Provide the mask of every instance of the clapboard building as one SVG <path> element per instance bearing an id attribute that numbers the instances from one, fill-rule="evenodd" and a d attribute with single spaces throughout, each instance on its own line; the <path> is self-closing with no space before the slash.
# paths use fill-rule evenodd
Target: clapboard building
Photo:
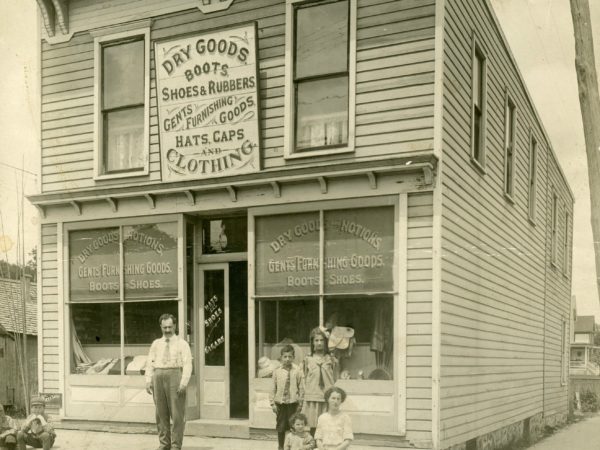
<path id="1" fill-rule="evenodd" d="M 67 419 L 153 422 L 154 410 L 141 373 L 162 312 L 176 314 L 180 334 L 190 342 L 195 362 L 188 398 L 188 431 L 246 436 L 275 426 L 267 395 L 271 380 L 262 377 L 284 342 L 292 342 L 306 354 L 310 329 L 317 325 L 352 327 L 354 334 L 351 349 L 338 352 L 342 377 L 336 382 L 350 393 L 345 405 L 357 435 L 425 449 L 472 448 L 477 439 L 509 439 L 566 419 L 573 196 L 488 0 L 193 0 L 128 2 L 121 0 L 38 1 L 43 25 L 41 32 L 41 192 L 29 199 L 40 209 L 41 392 L 64 394 L 58 414 Z"/>

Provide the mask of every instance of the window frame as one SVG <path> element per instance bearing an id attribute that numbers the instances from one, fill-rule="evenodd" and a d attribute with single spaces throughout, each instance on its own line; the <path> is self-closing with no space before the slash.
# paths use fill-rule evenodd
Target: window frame
<path id="1" fill-rule="evenodd" d="M 507 87 L 505 98 L 505 131 L 504 154 L 504 196 L 509 202 L 514 204 L 514 194 L 516 147 L 517 107 Z M 510 165 L 510 172 L 509 169 L 509 163 Z M 510 178 L 507 176 L 510 174 Z"/>
<path id="2" fill-rule="evenodd" d="M 561 386 L 566 386 L 568 382 L 568 376 L 570 356 L 570 347 L 567 343 L 569 342 L 569 335 L 568 331 L 567 320 L 563 317 L 561 320 L 561 356 L 560 360 L 561 366 L 561 381 L 560 379 Z"/>
<path id="3" fill-rule="evenodd" d="M 122 376 L 131 379 L 144 379 L 138 375 L 127 375 L 121 363 L 121 375 L 93 375 L 72 373 L 68 368 L 72 357 L 71 331 L 71 305 L 86 304 L 115 304 L 119 306 L 120 322 L 120 357 L 121 362 L 125 358 L 124 349 L 128 345 L 125 341 L 125 305 L 132 304 L 150 302 L 171 301 L 177 304 L 178 317 L 177 334 L 184 339 L 187 332 L 186 328 L 187 314 L 186 306 L 187 298 L 185 263 L 186 220 L 182 214 L 169 214 L 152 217 L 140 217 L 123 219 L 116 221 L 109 219 L 64 224 L 62 235 L 62 250 L 64 257 L 62 282 L 64 322 L 63 327 L 65 364 L 64 379 L 78 380 L 77 379 L 91 380 L 91 377 L 101 377 L 97 379 L 117 379 Z M 162 223 L 177 223 L 177 297 L 171 298 L 144 300 L 126 300 L 123 274 L 124 268 L 124 254 L 122 228 L 128 226 Z M 70 237 L 71 232 L 90 230 L 119 227 L 120 238 L 119 242 L 120 254 L 120 275 L 119 301 L 114 301 L 101 300 L 97 301 L 71 301 L 70 296 Z"/>
<path id="4" fill-rule="evenodd" d="M 487 104 L 487 84 L 488 60 L 487 55 L 475 34 L 473 32 L 471 50 L 471 106 L 470 147 L 470 161 L 482 174 L 486 173 L 486 140 Z M 476 142 L 475 133 L 476 122 L 475 115 L 477 106 L 476 101 L 476 86 L 474 82 L 476 78 L 476 59 L 480 60 L 480 84 L 479 101 L 481 104 L 480 110 L 479 133 L 479 142 Z M 478 151 L 476 155 L 476 144 L 479 144 Z"/>
<path id="5" fill-rule="evenodd" d="M 320 222 L 327 211 L 347 209 L 359 209 L 389 206 L 394 208 L 394 246 L 393 265 L 396 269 L 392 271 L 393 282 L 392 291 L 357 294 L 367 297 L 375 294 L 383 296 L 387 295 L 391 296 L 394 319 L 393 324 L 394 344 L 406 340 L 406 325 L 398 315 L 403 308 L 400 295 L 401 281 L 398 268 L 401 264 L 400 261 L 407 256 L 399 254 L 402 248 L 401 240 L 407 237 L 400 237 L 401 224 L 402 211 L 405 206 L 399 201 L 398 196 L 384 196 L 369 198 L 369 204 L 365 206 L 361 199 L 335 200 L 293 205 L 256 207 L 248 209 L 248 229 L 249 233 L 248 248 L 249 276 L 249 323 L 253 325 L 259 312 L 259 305 L 261 301 L 268 301 L 276 298 L 269 295 L 260 296 L 255 294 L 256 272 L 256 250 L 255 219 L 260 217 L 281 215 L 285 216 L 300 213 L 319 211 Z M 400 386 L 405 386 L 406 379 L 405 366 L 405 357 L 400 350 L 395 348 L 392 361 L 393 373 L 393 379 L 382 383 L 388 383 L 396 389 Z M 287 298 L 315 298 L 319 303 L 319 323 L 324 324 L 324 310 L 327 299 L 342 297 L 348 294 L 325 293 L 323 283 L 319 283 L 319 292 L 314 295 L 285 295 L 278 296 L 283 302 Z M 251 350 L 249 354 L 249 370 L 252 377 L 256 375 L 256 350 L 255 343 L 260 330 L 251 325 L 249 339 Z M 320 258 L 324 257 L 324 228 L 320 230 Z M 353 383 L 361 383 L 365 380 L 343 380 L 347 387 L 357 386 Z M 403 417 L 404 410 L 399 410 L 399 414 Z M 373 389 L 382 389 L 380 385 Z"/>
<path id="6" fill-rule="evenodd" d="M 565 277 L 569 277 L 570 261 L 571 260 L 570 255 L 570 238 L 569 234 L 570 224 L 570 214 L 565 205 L 565 212 L 564 219 L 565 223 L 564 230 L 563 253 L 563 274 Z"/>
<path id="7" fill-rule="evenodd" d="M 551 234 L 551 265 L 556 268 L 557 266 L 558 242 L 558 210 L 559 206 L 558 195 L 554 187 L 551 186 L 551 227 L 550 226 Z"/>
<path id="8" fill-rule="evenodd" d="M 529 146 L 529 158 L 528 181 L 528 219 L 532 225 L 536 225 L 537 194 L 537 180 L 538 148 L 539 144 L 532 131 L 530 129 Z"/>
<path id="9" fill-rule="evenodd" d="M 147 176 L 149 172 L 150 148 L 149 130 L 150 102 L 150 27 L 144 27 L 121 31 L 116 33 L 98 35 L 94 37 L 94 131 L 93 135 L 94 147 L 94 161 L 93 178 L 97 181 L 101 180 Z M 144 111 L 143 146 L 142 150 L 144 162 L 142 169 L 131 169 L 115 172 L 106 172 L 105 167 L 104 136 L 103 99 L 103 48 L 108 44 L 116 44 L 121 41 L 126 42 L 140 37 L 144 42 Z"/>
<path id="10" fill-rule="evenodd" d="M 301 5 L 320 2 L 313 0 L 286 0 L 285 35 L 285 62 L 284 123 L 284 159 L 310 158 L 316 156 L 341 154 L 354 152 L 355 148 L 356 73 L 356 44 L 357 22 L 357 0 L 347 0 L 349 5 L 348 38 L 348 133 L 347 144 L 323 147 L 318 147 L 296 150 L 295 134 L 296 122 L 296 99 L 295 64 L 295 37 L 296 33 L 295 26 L 296 8 Z M 326 79 L 333 74 L 326 74 L 317 79 Z"/>

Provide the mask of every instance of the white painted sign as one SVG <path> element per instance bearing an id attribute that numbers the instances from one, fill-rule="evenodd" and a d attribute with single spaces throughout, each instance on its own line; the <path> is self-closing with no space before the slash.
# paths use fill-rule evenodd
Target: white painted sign
<path id="1" fill-rule="evenodd" d="M 160 41 L 155 44 L 156 74 L 162 175 L 163 181 L 173 181 L 210 178 L 255 172 L 260 169 L 258 81 L 255 23 L 240 28 L 216 31 L 169 41 Z"/>
<path id="2" fill-rule="evenodd" d="M 214 12 L 228 9 L 230 7 L 234 0 L 199 0 L 200 2 L 198 8 L 205 14 Z"/>

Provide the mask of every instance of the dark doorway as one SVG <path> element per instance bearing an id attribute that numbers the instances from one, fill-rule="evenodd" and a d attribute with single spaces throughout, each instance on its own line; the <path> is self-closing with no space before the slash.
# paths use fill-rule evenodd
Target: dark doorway
<path id="1" fill-rule="evenodd" d="M 247 262 L 230 262 L 229 267 L 229 323 L 230 329 L 229 333 L 230 351 L 230 418 L 247 419 L 249 415 L 248 349 L 248 336 L 247 283 Z"/>

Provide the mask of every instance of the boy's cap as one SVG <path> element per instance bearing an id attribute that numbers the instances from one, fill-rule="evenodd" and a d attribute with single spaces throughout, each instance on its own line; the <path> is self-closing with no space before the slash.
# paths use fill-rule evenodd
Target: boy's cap
<path id="1" fill-rule="evenodd" d="M 44 406 L 45 404 L 43 397 L 39 396 L 33 396 L 30 401 L 30 405 L 32 406 L 36 405 L 40 405 Z"/>

